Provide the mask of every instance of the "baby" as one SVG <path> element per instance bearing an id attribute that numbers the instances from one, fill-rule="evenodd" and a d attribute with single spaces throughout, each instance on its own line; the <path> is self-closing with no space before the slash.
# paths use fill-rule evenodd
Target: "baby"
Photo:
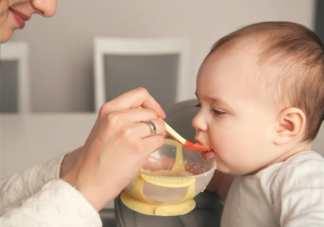
<path id="1" fill-rule="evenodd" d="M 197 80 L 196 94 L 200 104 L 200 111 L 192 121 L 196 131 L 196 142 L 211 146 L 213 150 L 202 155 L 206 159 L 216 159 L 219 172 L 236 175 L 228 193 L 222 217 L 221 226 L 229 227 L 240 226 L 248 227 L 257 226 L 324 226 L 324 158 L 312 150 L 311 141 L 315 138 L 324 119 L 324 52 L 323 45 L 318 36 L 309 29 L 299 24 L 288 22 L 265 22 L 247 26 L 224 37 L 217 42 L 200 67 Z"/>

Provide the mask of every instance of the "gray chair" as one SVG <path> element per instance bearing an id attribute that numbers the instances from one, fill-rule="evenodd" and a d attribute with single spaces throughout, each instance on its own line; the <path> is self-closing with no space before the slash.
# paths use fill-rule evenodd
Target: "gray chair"
<path id="1" fill-rule="evenodd" d="M 220 222 L 223 206 L 220 202 L 219 197 L 213 193 L 205 191 L 206 192 L 201 193 L 195 198 L 196 204 L 196 208 L 188 214 L 180 216 L 169 217 L 149 216 L 138 213 L 131 210 L 122 203 L 120 199 L 115 199 L 115 211 L 116 227 L 166 227 L 164 226 L 172 227 L 215 227 L 220 226 Z M 167 117 L 165 121 L 185 138 L 193 142 L 195 135 L 195 131 L 191 124 L 192 119 L 198 112 L 197 104 L 197 100 L 190 100 L 175 104 L 165 109 Z"/>
<path id="2" fill-rule="evenodd" d="M 147 88 L 150 93 L 160 104 L 163 108 L 179 101 L 187 99 L 188 89 L 188 79 L 189 51 L 190 43 L 187 38 L 168 38 L 164 37 L 158 38 L 134 38 L 96 37 L 94 41 L 94 74 L 95 96 L 95 110 L 98 112 L 101 106 L 106 102 L 129 90 L 139 87 Z"/>
<path id="3" fill-rule="evenodd" d="M 12 43 L 8 42 L 9 43 L 1 44 L 0 59 L 0 113 L 17 113 L 21 114 L 26 113 L 30 113 L 30 97 L 29 86 L 28 53 L 28 45 L 24 42 L 16 42 Z"/>

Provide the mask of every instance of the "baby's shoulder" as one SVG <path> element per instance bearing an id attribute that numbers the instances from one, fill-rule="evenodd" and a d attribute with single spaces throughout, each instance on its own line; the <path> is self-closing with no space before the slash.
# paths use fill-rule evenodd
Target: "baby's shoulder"
<path id="1" fill-rule="evenodd" d="M 279 221 L 281 226 L 289 225 L 290 226 L 309 226 L 309 222 L 316 225 L 317 221 L 322 223 L 323 218 L 324 196 L 324 158 L 319 154 L 313 151 L 303 151 L 289 158 L 281 165 L 276 174 L 272 183 L 270 192 L 273 209 L 275 217 Z"/>
<path id="2" fill-rule="evenodd" d="M 318 184 L 324 185 L 324 159 L 321 155 L 316 152 L 312 151 L 303 151 L 289 158 L 282 164 L 277 173 L 274 182 L 273 181 L 274 186 L 283 185 L 289 188 L 298 185 L 319 186 Z"/>
<path id="3" fill-rule="evenodd" d="M 284 162 L 279 170 L 279 172 L 283 172 L 287 169 L 296 169 L 297 172 L 304 171 L 312 170 L 312 169 L 320 167 L 322 168 L 324 163 L 324 158 L 318 153 L 314 151 L 304 151 L 294 155 L 289 158 Z"/>

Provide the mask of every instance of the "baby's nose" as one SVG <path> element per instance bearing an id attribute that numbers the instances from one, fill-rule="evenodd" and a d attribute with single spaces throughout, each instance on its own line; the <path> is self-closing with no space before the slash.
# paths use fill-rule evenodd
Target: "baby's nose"
<path id="1" fill-rule="evenodd" d="M 200 112 L 193 118 L 192 123 L 193 127 L 196 129 L 196 133 L 198 133 L 198 131 L 207 131 L 208 127 L 207 128 L 207 124 L 202 115 L 201 113 L 200 115 Z"/>

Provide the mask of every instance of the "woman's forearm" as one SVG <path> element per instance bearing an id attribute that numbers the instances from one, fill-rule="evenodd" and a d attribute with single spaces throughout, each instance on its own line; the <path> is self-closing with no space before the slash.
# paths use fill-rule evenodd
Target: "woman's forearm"
<path id="1" fill-rule="evenodd" d="M 87 227 L 91 226 L 98 227 L 102 227 L 102 223 L 98 213 L 78 191 L 73 188 L 68 184 L 61 180 L 52 180 L 43 186 L 43 188 L 32 196 L 24 200 L 21 205 L 12 207 L 4 213 L 0 215 L 0 226 L 33 226 L 37 224 L 44 227 L 56 226 Z"/>
<path id="2" fill-rule="evenodd" d="M 60 168 L 63 157 L 63 155 L 46 163 L 37 165 L 29 168 L 27 170 L 17 173 L 10 177 L 0 181 L 0 215 L 5 211 L 7 207 L 11 206 L 25 199 L 30 197 L 41 189 L 43 185 L 52 180 L 60 178 L 59 177 Z"/>
<path id="3" fill-rule="evenodd" d="M 66 154 L 63 159 L 61 163 L 61 165 L 59 174 L 59 178 L 63 178 L 73 167 L 75 165 L 76 161 L 77 160 L 79 156 L 82 151 L 82 147 L 80 147 L 75 150 L 71 152 Z"/>

